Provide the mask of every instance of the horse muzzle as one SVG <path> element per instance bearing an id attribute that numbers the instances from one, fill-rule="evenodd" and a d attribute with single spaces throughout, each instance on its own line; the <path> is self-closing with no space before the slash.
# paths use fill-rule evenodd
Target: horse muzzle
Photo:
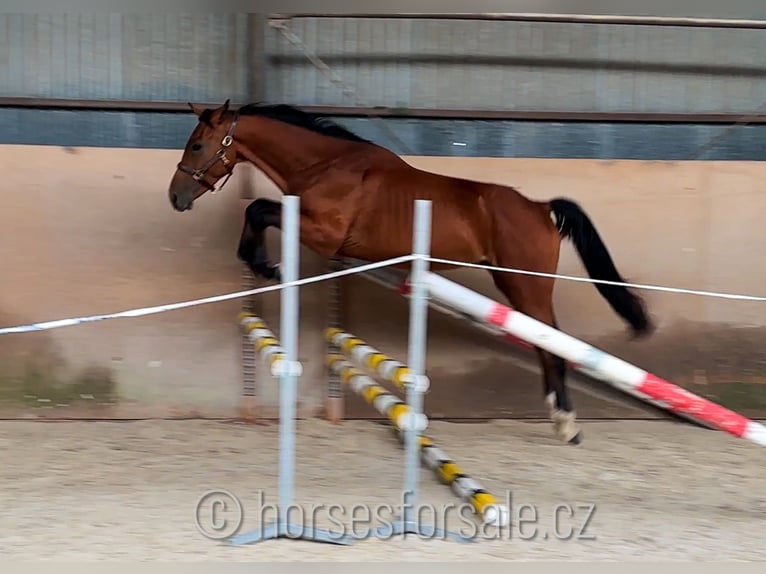
<path id="1" fill-rule="evenodd" d="M 190 211 L 193 207 L 196 196 L 195 194 L 187 192 L 177 192 L 171 191 L 169 194 L 169 198 L 171 205 L 175 211 L 181 212 Z"/>

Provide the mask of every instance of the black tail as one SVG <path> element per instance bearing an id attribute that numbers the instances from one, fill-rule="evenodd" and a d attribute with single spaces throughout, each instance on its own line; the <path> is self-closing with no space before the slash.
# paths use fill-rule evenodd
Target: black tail
<path id="1" fill-rule="evenodd" d="M 625 281 L 620 275 L 605 245 L 592 222 L 579 205 L 570 200 L 558 198 L 550 201 L 550 207 L 556 219 L 556 225 L 562 238 L 571 239 L 591 279 L 625 283 Z M 629 291 L 626 287 L 599 283 L 595 283 L 596 288 L 617 314 L 630 324 L 636 336 L 648 335 L 654 330 L 646 311 L 642 299 Z"/>

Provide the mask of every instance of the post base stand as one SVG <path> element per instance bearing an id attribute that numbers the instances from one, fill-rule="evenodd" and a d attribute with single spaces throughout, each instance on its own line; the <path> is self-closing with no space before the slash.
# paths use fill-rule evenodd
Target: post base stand
<path id="1" fill-rule="evenodd" d="M 400 535 L 413 534 L 426 539 L 439 539 L 443 540 L 448 538 L 454 541 L 462 543 L 471 543 L 475 542 L 473 539 L 447 530 L 442 530 L 432 526 L 424 525 L 411 521 L 398 520 L 390 525 L 378 527 L 370 536 L 373 537 L 386 539 L 396 535 Z"/>
<path id="2" fill-rule="evenodd" d="M 282 524 L 278 522 L 272 522 L 259 529 L 234 536 L 229 539 L 229 544 L 239 546 L 283 538 L 296 539 L 340 545 L 350 545 L 354 539 L 350 536 L 345 534 L 298 524 Z"/>

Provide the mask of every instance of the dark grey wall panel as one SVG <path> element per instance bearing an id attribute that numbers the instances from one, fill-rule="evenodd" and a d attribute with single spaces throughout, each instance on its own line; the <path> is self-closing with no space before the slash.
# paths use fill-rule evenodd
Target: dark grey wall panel
<path id="1" fill-rule="evenodd" d="M 247 15 L 229 14 L 36 14 L 0 14 L 0 96 L 95 99 L 224 101 L 227 97 L 237 101 L 247 99 Z"/>
<path id="2" fill-rule="evenodd" d="M 478 157 L 525 157 L 678 160 L 691 159 L 711 140 L 726 130 L 726 126 L 670 124 L 634 124 L 533 122 L 517 121 L 338 118 L 338 122 L 361 135 L 402 154 Z M 89 146 L 181 149 L 196 124 L 196 118 L 191 114 L 4 109 L 0 109 L 0 144 L 38 144 L 68 146 Z M 698 159 L 725 160 L 766 160 L 766 125 L 735 127 Z"/>
<path id="3" fill-rule="evenodd" d="M 733 113 L 750 113 L 766 103 L 766 33 L 762 30 L 719 29 L 549 23 L 400 19 L 300 18 L 290 21 L 290 28 L 357 92 L 358 98 L 345 95 L 275 29 L 266 26 L 266 93 L 268 100 L 302 104 L 339 105 L 380 105 L 398 107 L 529 110 Z M 0 14 L 0 96 L 185 101 L 248 100 L 248 16 L 244 14 Z"/>
<path id="4" fill-rule="evenodd" d="M 358 93 L 358 101 L 345 97 L 316 68 L 299 49 L 291 45 L 277 30 L 269 29 L 269 98 L 298 104 L 333 105 L 353 104 L 396 107 L 478 109 L 661 112 L 676 113 L 752 112 L 766 102 L 766 31 L 756 30 L 482 21 L 301 18 L 292 20 L 289 27 Z"/>
<path id="5" fill-rule="evenodd" d="M 63 146 L 160 148 L 181 149 L 196 124 L 196 117 L 192 114 L 106 112 L 14 109 L 0 109 L 0 144 L 58 145 Z"/>
<path id="6" fill-rule="evenodd" d="M 766 125 L 744 126 L 730 129 L 726 126 L 675 124 L 640 124 L 618 123 L 504 121 L 494 120 L 444 120 L 398 119 L 374 120 L 359 118 L 337 118 L 338 122 L 354 131 L 399 153 L 410 151 L 418 155 L 431 155 L 465 157 L 517 157 L 676 160 L 700 159 L 709 160 L 766 160 Z M 386 125 L 404 145 L 406 150 L 380 126 L 380 121 L 386 121 Z M 708 148 L 707 144 L 725 132 L 725 136 L 715 140 L 715 144 Z"/>

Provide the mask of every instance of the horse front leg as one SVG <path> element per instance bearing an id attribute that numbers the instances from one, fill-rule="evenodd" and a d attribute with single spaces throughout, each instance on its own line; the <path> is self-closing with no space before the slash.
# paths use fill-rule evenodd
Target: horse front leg
<path id="1" fill-rule="evenodd" d="M 238 249 L 238 257 L 246 263 L 255 275 L 282 282 L 279 266 L 272 263 L 267 251 L 265 241 L 265 230 L 270 226 L 281 230 L 282 218 L 282 203 L 267 199 L 256 199 L 245 209 L 245 220 Z M 300 224 L 299 239 L 301 244 L 321 257 L 329 258 L 337 255 L 343 243 L 348 226 L 336 223 L 328 224 L 324 214 L 303 210 L 300 215 Z"/>
<path id="2" fill-rule="evenodd" d="M 281 283 L 281 276 L 278 265 L 272 263 L 268 254 L 265 241 L 265 232 L 267 228 L 272 227 L 280 228 L 281 222 L 281 203 L 263 198 L 255 199 L 246 209 L 244 223 L 237 252 L 239 258 L 248 266 L 255 276 L 259 276 L 269 280 L 275 280 Z"/>

